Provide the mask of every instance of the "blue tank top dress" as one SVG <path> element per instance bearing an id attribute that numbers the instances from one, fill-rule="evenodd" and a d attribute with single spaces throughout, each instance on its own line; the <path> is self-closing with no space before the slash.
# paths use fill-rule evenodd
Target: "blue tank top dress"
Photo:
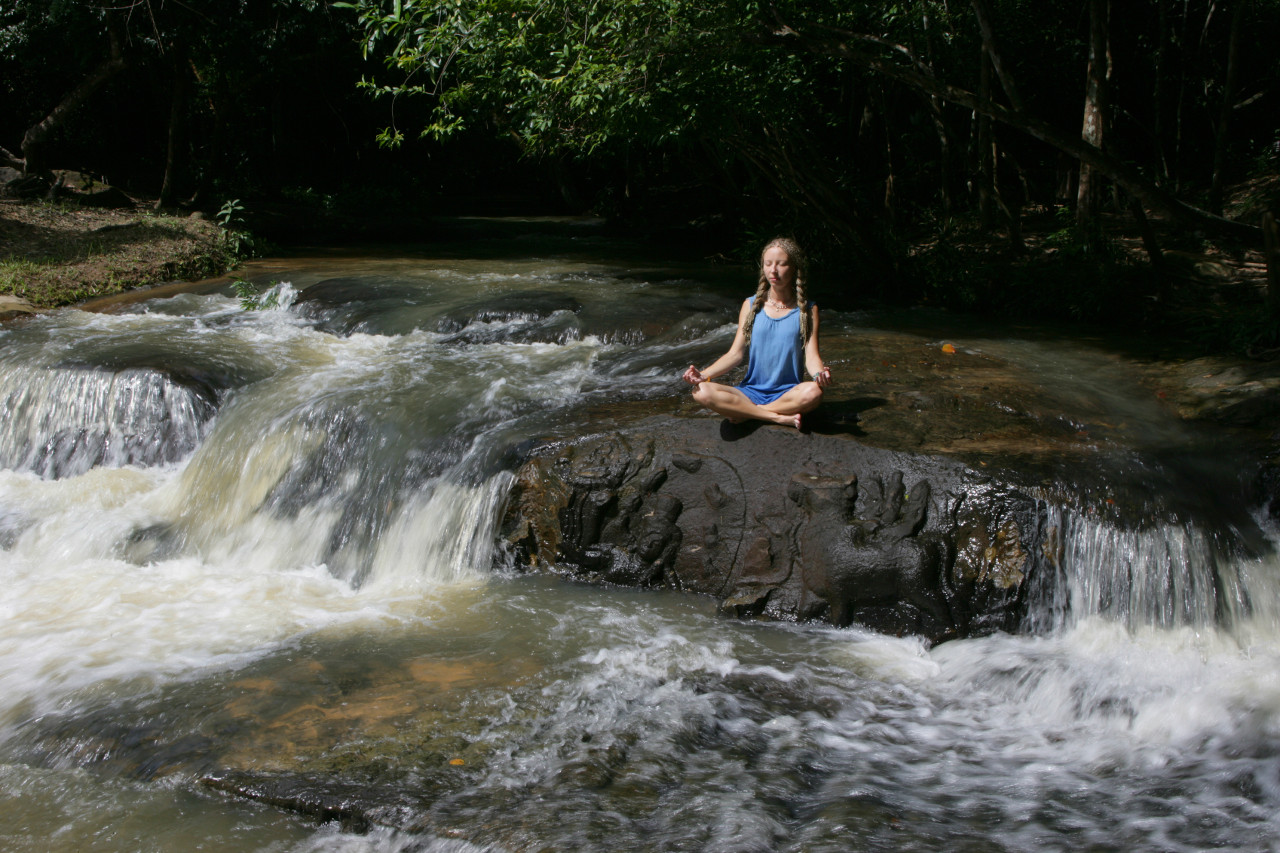
<path id="1" fill-rule="evenodd" d="M 794 308 L 781 318 L 772 318 L 762 309 L 755 317 L 749 351 L 747 374 L 739 389 L 755 404 L 764 405 L 775 400 L 802 381 L 803 351 L 800 334 L 800 313 L 798 308 Z"/>

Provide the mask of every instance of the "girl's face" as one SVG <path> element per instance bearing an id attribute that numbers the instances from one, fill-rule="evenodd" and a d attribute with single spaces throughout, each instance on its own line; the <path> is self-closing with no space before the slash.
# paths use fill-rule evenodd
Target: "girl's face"
<path id="1" fill-rule="evenodd" d="M 771 287 L 785 289 L 794 285 L 796 274 L 796 269 L 788 253 L 780 247 L 772 247 L 765 251 L 762 262 L 764 274 Z"/>

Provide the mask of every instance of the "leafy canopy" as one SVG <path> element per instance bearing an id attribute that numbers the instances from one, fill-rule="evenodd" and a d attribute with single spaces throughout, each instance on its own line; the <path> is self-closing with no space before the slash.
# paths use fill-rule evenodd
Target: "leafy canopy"
<path id="1" fill-rule="evenodd" d="M 814 64 L 789 53 L 762 47 L 772 28 L 763 6 L 756 2 L 690 2 L 683 0 L 446 0 L 360 0 L 342 5 L 356 10 L 366 33 L 365 54 L 382 55 L 399 76 L 394 83 L 364 82 L 378 96 L 427 95 L 435 98 L 422 135 L 440 139 L 480 121 L 517 136 L 530 153 L 589 153 L 614 140 L 628 140 L 647 147 L 686 141 L 692 136 L 742 132 L 763 121 L 801 114 L 805 104 L 817 109 Z M 384 132 L 384 140 L 396 144 L 404 138 L 397 126 Z"/>

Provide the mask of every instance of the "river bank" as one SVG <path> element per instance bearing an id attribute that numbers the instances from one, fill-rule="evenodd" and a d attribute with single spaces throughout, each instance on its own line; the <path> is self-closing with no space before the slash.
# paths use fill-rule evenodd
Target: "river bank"
<path id="1" fill-rule="evenodd" d="M 235 262 L 235 254 L 224 229 L 201 215 L 160 215 L 146 208 L 98 208 L 69 203 L 41 202 L 0 199 L 0 315 L 64 306 L 169 281 L 198 279 L 221 273 Z"/>
<path id="2" fill-rule="evenodd" d="M 1021 250 L 1013 251 L 1004 235 L 970 225 L 953 227 L 945 240 L 930 239 L 910 250 L 915 302 L 1005 323 L 1068 321 L 1071 326 L 1125 329 L 1160 341 L 1158 349 L 1188 357 L 1233 353 L 1267 361 L 1278 356 L 1276 325 L 1266 319 L 1267 267 L 1261 251 L 1192 244 L 1162 232 L 1161 274 L 1152 273 L 1144 245 L 1132 224 L 1116 218 L 1103 224 L 1110 260 L 1091 260 L 1059 218 L 1044 212 L 1024 217 Z M 93 194 L 79 193 L 54 202 L 0 198 L 0 315 L 71 305 L 174 281 L 188 281 L 218 275 L 234 267 L 252 239 L 288 245 L 342 245 L 395 242 L 409 244 L 453 235 L 466 240 L 477 236 L 469 218 L 443 221 L 405 213 L 360 215 L 302 203 L 280 202 L 238 209 L 239 231 L 225 229 L 203 213 L 155 213 L 149 203 L 118 195 L 119 207 L 96 206 Z M 661 245 L 660 253 L 746 264 L 720 235 L 698 229 L 593 220 L 614 237 Z M 825 306 L 863 309 L 874 295 L 865 285 L 848 292 L 827 293 Z M 826 280 L 843 278 L 828 269 Z"/>

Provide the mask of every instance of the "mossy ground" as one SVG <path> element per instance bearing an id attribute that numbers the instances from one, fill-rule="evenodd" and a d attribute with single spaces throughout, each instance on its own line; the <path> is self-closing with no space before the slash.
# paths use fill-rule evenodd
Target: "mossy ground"
<path id="1" fill-rule="evenodd" d="M 145 209 L 101 209 L 56 202 L 28 202 L 0 198 L 0 292 L 24 299 L 36 308 L 52 308 L 172 280 L 196 279 L 221 274 L 237 260 L 221 227 L 203 218 L 157 214 Z"/>

